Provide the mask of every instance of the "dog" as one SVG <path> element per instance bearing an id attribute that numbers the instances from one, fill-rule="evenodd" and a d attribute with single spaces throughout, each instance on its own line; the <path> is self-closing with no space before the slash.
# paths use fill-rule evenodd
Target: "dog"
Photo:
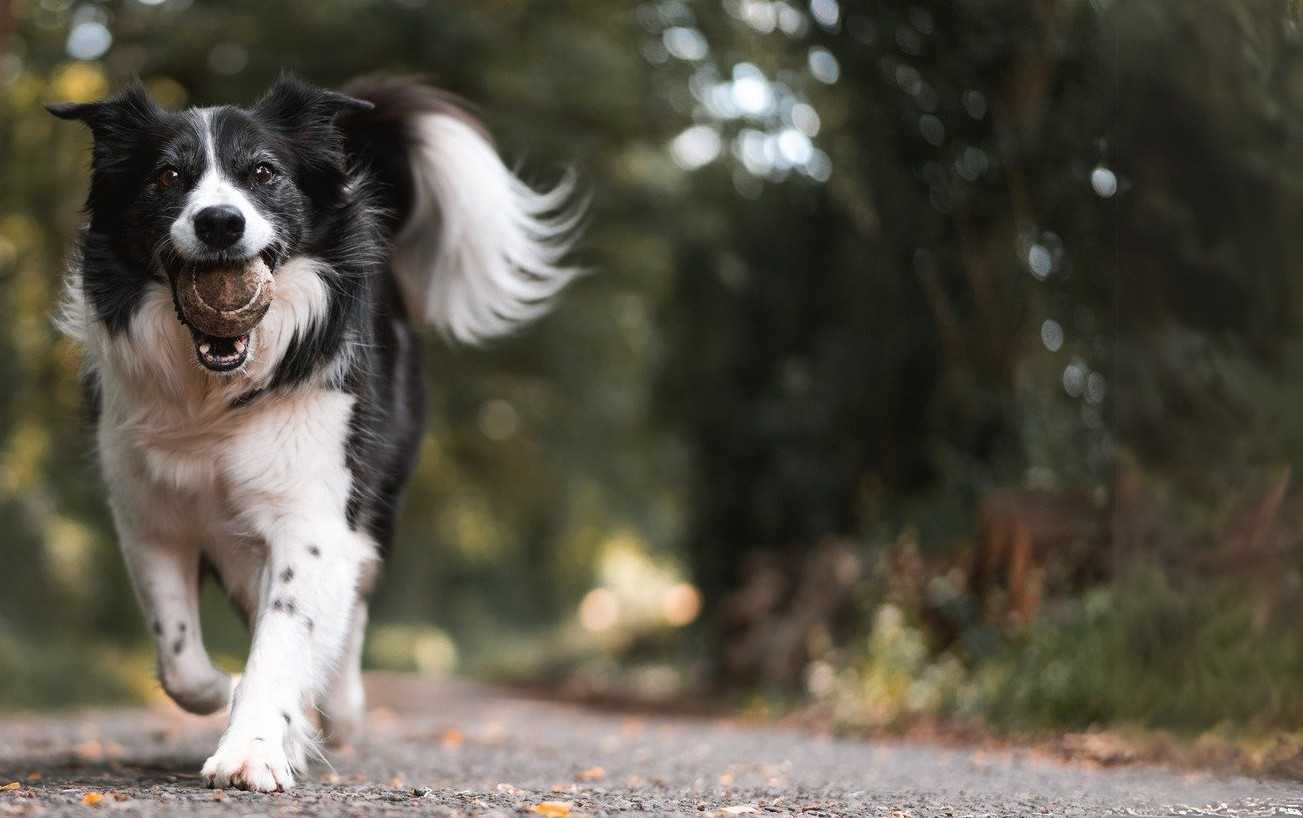
<path id="1" fill-rule="evenodd" d="M 546 191 L 529 187 L 506 166 L 480 123 L 453 96 L 407 78 L 362 78 L 334 92 L 285 74 L 256 104 L 167 111 L 155 103 L 137 80 L 106 101 L 47 105 L 53 115 L 86 124 L 93 136 L 87 215 L 68 274 L 59 323 L 84 349 L 101 468 L 120 546 L 155 645 L 160 685 L 182 709 L 202 715 L 229 709 L 228 726 L 201 771 L 208 785 L 268 792 L 290 789 L 324 737 L 335 745 L 353 742 L 363 729 L 364 697 L 360 669 L 368 601 L 423 434 L 424 395 L 416 329 L 430 325 L 455 342 L 474 344 L 507 334 L 545 313 L 578 271 L 567 263 L 583 211 L 571 172 Z M 198 604 L 200 582 L 214 575 L 251 627 L 252 645 L 243 674 L 235 678 L 213 667 L 201 637 Z M 231 305 L 250 275 L 265 277 L 245 307 Z M 210 300 L 191 294 L 202 279 Z"/>

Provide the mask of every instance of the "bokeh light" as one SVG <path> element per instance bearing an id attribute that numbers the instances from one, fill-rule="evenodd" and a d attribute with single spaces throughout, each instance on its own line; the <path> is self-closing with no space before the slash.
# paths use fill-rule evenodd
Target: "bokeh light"
<path id="1" fill-rule="evenodd" d="M 582 627 L 591 632 L 601 632 L 608 631 L 616 625 L 619 619 L 620 611 L 619 601 L 613 592 L 605 588 L 597 588 L 588 592 L 580 602 L 579 611 L 579 620 Z"/>

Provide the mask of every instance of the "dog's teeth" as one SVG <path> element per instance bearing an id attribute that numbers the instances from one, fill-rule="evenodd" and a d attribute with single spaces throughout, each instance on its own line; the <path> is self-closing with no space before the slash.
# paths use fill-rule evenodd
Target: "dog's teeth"
<path id="1" fill-rule="evenodd" d="M 234 348 L 237 353 L 241 353 L 245 350 L 246 344 L 245 340 L 241 339 L 234 340 Z"/>
<path id="2" fill-rule="evenodd" d="M 207 342 L 199 344 L 199 349 L 200 353 L 205 355 L 209 354 L 211 348 L 211 344 Z"/>

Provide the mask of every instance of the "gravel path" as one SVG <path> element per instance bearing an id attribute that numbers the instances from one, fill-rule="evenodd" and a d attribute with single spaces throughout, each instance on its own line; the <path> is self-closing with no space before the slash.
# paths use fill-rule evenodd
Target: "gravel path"
<path id="1" fill-rule="evenodd" d="M 166 709 L 90 712 L 72 716 L 0 719 L 0 787 L 15 781 L 20 786 L 0 791 L 0 815 L 86 816 L 97 810 L 124 816 L 572 815 L 707 815 L 912 816 L 1303 815 L 1303 784 L 1186 774 L 1141 767 L 1104 771 L 1064 764 L 1032 754 L 963 751 L 909 743 L 837 740 L 789 730 L 715 721 L 611 713 L 525 699 L 463 683 L 432 684 L 404 678 L 373 678 L 371 734 L 359 751 L 332 756 L 333 769 L 318 764 L 307 781 L 289 795 L 262 795 L 205 789 L 196 773 L 221 730 L 220 720 L 187 717 Z"/>

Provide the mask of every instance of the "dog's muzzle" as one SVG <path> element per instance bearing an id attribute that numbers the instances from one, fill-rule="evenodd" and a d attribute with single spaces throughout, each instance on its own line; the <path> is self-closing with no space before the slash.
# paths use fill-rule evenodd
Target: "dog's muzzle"
<path id="1" fill-rule="evenodd" d="M 237 265 L 205 266 L 187 265 L 174 279 L 174 295 L 180 318 L 190 329 L 194 338 L 197 358 L 202 365 L 215 372 L 230 372 L 242 366 L 249 353 L 250 334 L 266 314 L 273 296 L 274 278 L 269 267 L 262 258 L 257 257 Z"/>

